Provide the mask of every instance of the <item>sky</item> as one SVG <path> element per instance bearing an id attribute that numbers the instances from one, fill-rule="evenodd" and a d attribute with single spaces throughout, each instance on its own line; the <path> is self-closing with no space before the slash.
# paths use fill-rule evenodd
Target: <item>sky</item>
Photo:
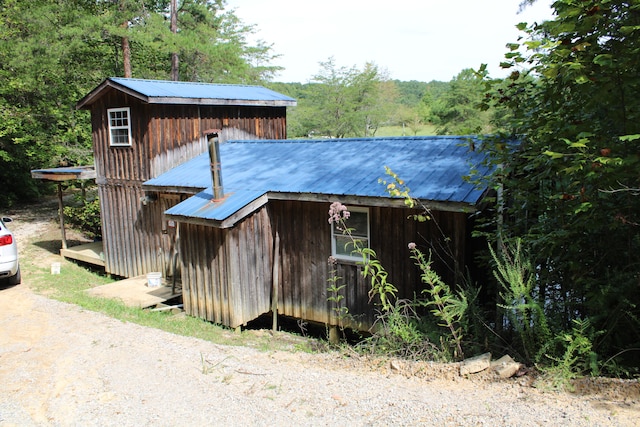
<path id="1" fill-rule="evenodd" d="M 500 69 L 499 64 L 504 58 L 507 43 L 516 42 L 521 34 L 515 27 L 519 22 L 538 22 L 552 17 L 551 0 L 539 0 L 518 14 L 520 0 L 246 0 L 227 0 L 227 9 L 235 9 L 235 15 L 246 24 L 255 26 L 256 34 L 248 38 L 250 43 L 260 39 L 271 45 L 274 53 L 281 56 L 270 64 L 286 68 L 275 77 L 273 81 L 307 83 L 321 70 L 319 63 L 333 57 L 336 66 L 362 70 L 366 62 L 372 62 L 389 74 L 389 78 L 404 81 L 449 81 L 465 68 L 478 69 L 482 63 L 486 63 L 491 77 L 505 77 L 509 72 Z"/>

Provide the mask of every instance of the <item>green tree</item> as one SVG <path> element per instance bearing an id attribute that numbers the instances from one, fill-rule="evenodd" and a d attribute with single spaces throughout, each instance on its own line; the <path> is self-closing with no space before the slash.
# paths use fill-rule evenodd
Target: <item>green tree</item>
<path id="1" fill-rule="evenodd" d="M 595 330 L 606 332 L 598 336 L 594 349 L 602 355 L 627 357 L 626 363 L 638 367 L 640 359 L 628 349 L 640 347 L 640 295 L 638 288 L 640 273 L 640 199 L 636 190 L 640 187 L 638 144 L 640 137 L 640 100 L 636 95 L 640 87 L 640 1 L 602 0 L 559 0 L 554 3 L 555 19 L 531 26 L 519 25 L 529 36 L 520 43 L 511 43 L 504 66 L 514 70 L 509 78 L 496 85 L 491 101 L 502 115 L 510 137 L 518 137 L 522 142 L 516 152 L 504 150 L 504 143 L 492 145 L 503 167 L 496 183 L 505 187 L 505 220 L 500 230 L 505 238 L 520 236 L 535 258 L 537 295 L 556 328 L 569 329 L 573 319 L 589 318 Z M 527 65 L 529 69 L 518 69 L 521 64 Z"/>
<path id="2" fill-rule="evenodd" d="M 279 68 L 267 65 L 273 58 L 270 47 L 261 42 L 254 46 L 247 45 L 246 37 L 254 28 L 243 24 L 232 12 L 224 12 L 226 2 L 222 0 L 182 0 L 177 3 L 177 31 L 172 33 L 170 25 L 170 0 L 159 0 L 152 2 L 137 0 L 122 0 L 116 5 L 106 8 L 104 30 L 109 35 L 115 51 L 121 50 L 121 40 L 126 39 L 130 46 L 132 77 L 138 77 L 168 79 L 171 74 L 171 59 L 174 52 L 179 58 L 179 75 L 183 81 L 211 81 L 233 83 L 256 83 L 269 80 Z"/>
<path id="3" fill-rule="evenodd" d="M 350 68 L 337 66 L 333 58 L 329 58 L 326 62 L 320 62 L 321 70 L 313 79 L 310 89 L 310 97 L 298 100 L 300 114 L 297 119 L 304 124 L 304 133 L 308 135 L 318 135 L 341 138 L 348 136 L 373 136 L 381 123 L 388 119 L 390 112 L 389 105 L 394 103 L 397 95 L 394 86 L 390 84 L 385 74 L 379 70 L 375 64 L 367 63 L 362 71 L 354 67 Z"/>
<path id="4" fill-rule="evenodd" d="M 91 164 L 91 128 L 87 111 L 75 111 L 75 103 L 106 77 L 123 75 L 123 39 L 129 43 L 132 77 L 167 79 L 171 76 L 171 54 L 176 51 L 180 56 L 180 76 L 186 80 L 233 83 L 259 83 L 271 77 L 278 68 L 267 65 L 271 58 L 270 47 L 263 44 L 250 46 L 245 37 L 253 29 L 242 24 L 232 12 L 224 12 L 224 0 L 183 0 L 178 3 L 178 30 L 175 34 L 170 31 L 169 12 L 170 0 L 143 1 L 139 0 L 102 1 L 88 0 L 4 0 L 0 9 L 0 179 L 4 186 L 0 190 L 0 204 L 11 204 L 19 199 L 37 197 L 40 183 L 30 178 L 31 169 L 69 164 Z"/>
<path id="5" fill-rule="evenodd" d="M 486 74 L 484 65 L 478 72 L 468 68 L 462 71 L 449 83 L 447 90 L 434 99 L 428 100 L 424 103 L 430 106 L 430 112 L 439 126 L 437 133 L 446 135 L 487 134 L 493 131 L 491 120 L 490 110 L 481 110 L 486 88 L 484 80 Z"/>
<path id="6" fill-rule="evenodd" d="M 94 11 L 77 10 L 89 2 L 71 1 L 61 4 L 52 1 L 38 0 L 28 1 L 4 1 L 0 13 L 0 179 L 3 184 L 0 204 L 11 204 L 19 198 L 29 198 L 37 195 L 37 183 L 29 177 L 31 169 L 69 162 L 86 162 L 90 157 L 90 127 L 85 115 L 74 110 L 74 102 L 84 95 L 88 82 L 100 75 L 104 65 L 97 59 L 108 51 L 99 43 L 95 43 L 93 31 L 97 24 Z"/>

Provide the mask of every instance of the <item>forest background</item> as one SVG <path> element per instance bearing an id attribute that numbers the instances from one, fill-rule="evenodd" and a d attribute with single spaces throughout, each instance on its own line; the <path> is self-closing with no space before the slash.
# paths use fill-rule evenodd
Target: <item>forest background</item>
<path id="1" fill-rule="evenodd" d="M 374 62 L 359 67 L 336 64 L 331 57 L 318 64 L 318 73 L 306 84 L 273 82 L 277 67 L 269 66 L 274 54 L 268 44 L 248 45 L 247 36 L 253 30 L 224 8 L 225 0 L 2 0 L 0 14 L 0 207 L 33 200 L 50 189 L 30 177 L 32 168 L 92 164 L 91 129 L 88 112 L 75 110 L 75 103 L 106 78 L 116 76 L 156 79 L 263 85 L 298 99 L 298 106 L 287 111 L 289 138 L 443 134 L 486 135 L 481 147 L 491 152 L 497 172 L 485 183 L 496 195 L 476 233 L 487 238 L 496 252 L 486 255 L 488 276 L 494 276 L 493 283 L 467 283 L 467 292 L 481 286 L 491 297 L 459 321 L 471 346 L 512 349 L 522 361 L 559 366 L 569 372 L 606 373 L 637 376 L 640 363 L 640 149 L 640 21 L 639 0 L 559 0 L 554 3 L 554 19 L 540 24 L 518 24 L 523 36 L 506 46 L 503 67 L 513 71 L 506 79 L 492 79 L 480 63 L 477 70 L 463 70 L 450 82 L 393 81 Z"/>

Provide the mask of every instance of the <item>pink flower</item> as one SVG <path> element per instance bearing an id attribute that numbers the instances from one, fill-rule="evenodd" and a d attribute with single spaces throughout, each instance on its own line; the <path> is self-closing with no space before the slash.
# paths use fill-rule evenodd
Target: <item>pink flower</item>
<path id="1" fill-rule="evenodd" d="M 335 257 L 331 256 L 328 259 L 328 265 L 336 265 L 337 263 L 337 259 Z"/>
<path id="2" fill-rule="evenodd" d="M 408 244 L 408 248 L 411 250 L 415 250 L 416 248 L 416 244 L 413 242 L 412 242 Z"/>
<path id="3" fill-rule="evenodd" d="M 331 224 L 340 222 L 341 220 L 345 220 L 350 217 L 350 213 L 344 205 L 337 201 L 332 203 L 328 212 L 329 216 L 328 222 Z"/>

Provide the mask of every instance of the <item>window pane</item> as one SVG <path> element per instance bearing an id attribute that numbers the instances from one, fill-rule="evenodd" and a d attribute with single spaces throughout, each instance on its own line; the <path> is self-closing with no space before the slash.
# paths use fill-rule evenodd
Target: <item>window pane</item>
<path id="1" fill-rule="evenodd" d="M 350 217 L 345 222 L 347 227 L 351 230 L 351 234 L 354 235 L 366 237 L 368 233 L 368 216 L 366 212 L 350 212 Z M 342 230 L 338 230 L 334 224 L 334 234 L 342 234 Z"/>
<path id="2" fill-rule="evenodd" d="M 340 235 L 336 235 L 336 254 L 339 255 L 353 256 L 357 256 L 357 254 L 351 254 L 354 250 L 354 246 L 350 238 L 346 236 Z"/>
<path id="3" fill-rule="evenodd" d="M 126 129 L 112 129 L 111 133 L 112 135 L 112 144 L 129 144 L 128 135 L 128 130 Z"/>
<path id="4" fill-rule="evenodd" d="M 131 146 L 129 111 L 129 107 L 126 108 L 117 108 L 108 110 L 108 120 L 110 136 L 110 145 L 119 146 L 124 146 L 122 145 Z"/>
<path id="5" fill-rule="evenodd" d="M 128 122 L 127 111 L 112 111 L 114 112 L 110 112 L 111 118 L 111 126 L 115 127 L 119 127 L 128 126 Z"/>

